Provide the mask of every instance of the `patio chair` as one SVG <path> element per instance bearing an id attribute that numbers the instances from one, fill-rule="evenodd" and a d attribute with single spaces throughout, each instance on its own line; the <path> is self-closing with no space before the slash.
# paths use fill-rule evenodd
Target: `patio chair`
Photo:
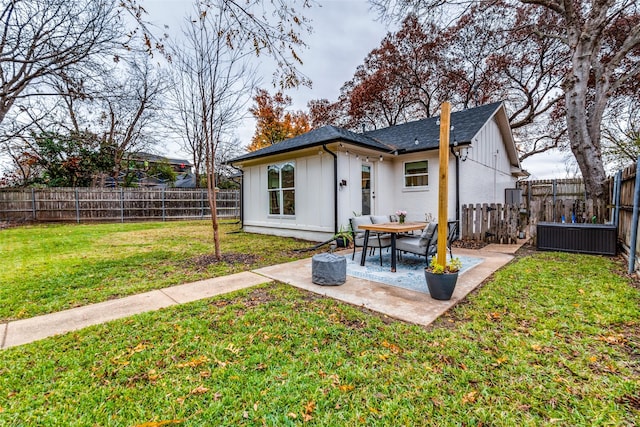
<path id="1" fill-rule="evenodd" d="M 452 243 L 457 240 L 459 236 L 458 231 L 459 222 L 457 221 L 449 221 L 448 224 L 448 228 L 447 245 L 451 258 L 453 258 L 452 251 Z"/>
<path id="2" fill-rule="evenodd" d="M 437 241 L 438 237 L 437 228 L 437 223 L 432 222 L 425 228 L 420 236 L 412 236 L 404 237 L 396 241 L 396 249 L 400 254 L 403 252 L 409 252 L 421 256 L 425 256 L 426 264 L 429 265 L 431 258 L 437 253 Z"/>
<path id="3" fill-rule="evenodd" d="M 364 239 L 365 231 L 361 230 L 359 232 L 359 225 L 364 224 L 372 224 L 371 217 L 367 216 L 362 216 L 360 217 L 354 217 L 349 219 L 353 236 L 354 250 L 352 256 L 352 261 L 355 257 L 356 247 L 364 247 Z M 391 246 L 391 237 L 383 234 L 370 231 L 368 245 L 370 249 L 370 254 L 374 254 L 376 248 L 379 249 L 380 263 L 382 267 L 382 249 Z M 366 257 L 366 254 L 362 255 Z"/>

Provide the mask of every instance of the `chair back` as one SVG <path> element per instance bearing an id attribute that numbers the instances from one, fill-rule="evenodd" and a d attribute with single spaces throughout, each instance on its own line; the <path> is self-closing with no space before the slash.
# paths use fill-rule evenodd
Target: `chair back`
<path id="1" fill-rule="evenodd" d="M 433 244 L 437 244 L 437 223 L 433 222 L 428 224 L 428 225 L 423 231 L 420 238 L 419 246 L 424 247 L 429 247 L 433 245 Z"/>
<path id="2" fill-rule="evenodd" d="M 361 216 L 357 217 L 353 217 L 349 219 L 351 227 L 352 233 L 353 231 L 354 236 L 358 234 L 364 234 L 364 231 L 359 229 L 359 225 L 364 225 L 371 224 L 371 218 L 368 216 Z"/>
<path id="3" fill-rule="evenodd" d="M 390 222 L 390 217 L 385 215 L 378 215 L 376 216 L 371 216 L 370 218 L 372 223 L 375 224 L 386 223 Z"/>
<path id="4" fill-rule="evenodd" d="M 449 221 L 448 224 L 447 246 L 450 247 L 452 243 L 458 239 L 458 225 L 459 225 L 458 221 Z"/>

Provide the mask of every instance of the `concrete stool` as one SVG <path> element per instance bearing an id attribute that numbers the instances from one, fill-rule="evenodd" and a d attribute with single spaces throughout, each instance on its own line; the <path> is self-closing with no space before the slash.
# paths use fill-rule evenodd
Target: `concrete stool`
<path id="1" fill-rule="evenodd" d="M 329 253 L 323 253 L 321 254 L 317 254 L 312 257 L 312 282 L 319 285 L 341 285 L 345 283 L 346 279 L 346 257 Z"/>

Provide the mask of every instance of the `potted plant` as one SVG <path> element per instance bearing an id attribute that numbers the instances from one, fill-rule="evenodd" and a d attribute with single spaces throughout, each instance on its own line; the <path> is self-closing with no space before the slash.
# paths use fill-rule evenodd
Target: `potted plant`
<path id="1" fill-rule="evenodd" d="M 337 247 L 342 248 L 348 248 L 353 239 L 352 233 L 350 229 L 343 226 L 341 226 L 339 231 L 332 237 L 336 242 Z"/>
<path id="2" fill-rule="evenodd" d="M 406 214 L 407 216 L 407 211 L 401 210 L 396 211 L 399 221 L 401 224 L 405 222 Z"/>
<path id="3" fill-rule="evenodd" d="M 434 256 L 431 261 L 429 266 L 425 268 L 425 276 L 429 292 L 432 298 L 439 300 L 449 300 L 453 294 L 457 281 L 459 271 L 461 268 L 461 262 L 459 258 L 452 258 L 449 262 L 444 265 L 438 263 Z"/>

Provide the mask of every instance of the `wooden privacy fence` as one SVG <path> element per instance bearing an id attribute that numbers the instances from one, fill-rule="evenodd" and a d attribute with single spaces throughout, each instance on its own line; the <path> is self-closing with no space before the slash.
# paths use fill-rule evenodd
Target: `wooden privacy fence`
<path id="1" fill-rule="evenodd" d="M 490 243 L 516 243 L 519 232 L 520 208 L 516 205 L 486 204 L 466 205 L 462 205 L 461 218 L 461 231 L 460 239 L 467 240 L 484 241 Z"/>
<path id="2" fill-rule="evenodd" d="M 92 221 L 127 221 L 211 218 L 211 214 L 208 202 L 206 189 L 194 189 L 172 188 L 161 189 L 139 188 L 92 188 L 5 189 L 0 190 L 0 221 L 73 221 L 77 222 Z M 217 195 L 217 215 L 222 218 L 240 218 L 240 203 L 239 190 L 218 190 Z"/>

